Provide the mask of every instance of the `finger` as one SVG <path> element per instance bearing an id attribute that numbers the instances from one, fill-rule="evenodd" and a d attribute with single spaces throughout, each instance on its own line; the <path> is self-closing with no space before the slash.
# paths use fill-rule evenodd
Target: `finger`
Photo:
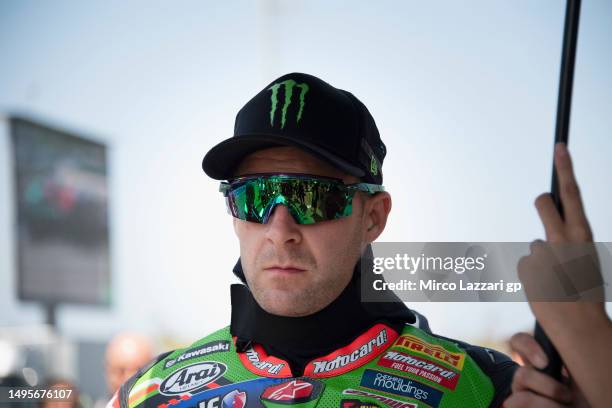
<path id="1" fill-rule="evenodd" d="M 540 395 L 561 403 L 568 404 L 573 400 L 573 395 L 569 387 L 557 381 L 551 377 L 531 367 L 519 367 L 516 371 L 513 378 L 512 387 L 513 394 L 523 391 L 527 391 L 534 392 Z"/>
<path id="2" fill-rule="evenodd" d="M 588 223 L 584 211 L 578 185 L 575 178 L 571 158 L 565 144 L 561 143 L 557 143 L 555 147 L 555 163 L 558 175 L 560 195 L 564 210 L 564 217 L 567 225 L 570 229 L 575 230 L 579 228 L 584 228 L 588 229 Z"/>
<path id="3" fill-rule="evenodd" d="M 534 337 L 526 333 L 517 333 L 510 338 L 510 345 L 513 350 L 520 354 L 526 364 L 532 365 L 539 368 L 545 368 L 548 363 L 548 360 L 541 347 L 534 338 Z"/>
<path id="4" fill-rule="evenodd" d="M 514 393 L 507 399 L 503 402 L 503 408 L 524 408 L 528 407 L 551 408 L 559 408 L 566 407 L 566 405 L 561 404 L 536 394 L 525 391 L 521 391 L 523 392 Z"/>
<path id="5" fill-rule="evenodd" d="M 552 242 L 560 242 L 564 241 L 564 233 L 565 227 L 564 222 L 559 213 L 549 193 L 543 193 L 536 198 L 535 205 L 541 220 L 544 226 L 547 241 Z"/>

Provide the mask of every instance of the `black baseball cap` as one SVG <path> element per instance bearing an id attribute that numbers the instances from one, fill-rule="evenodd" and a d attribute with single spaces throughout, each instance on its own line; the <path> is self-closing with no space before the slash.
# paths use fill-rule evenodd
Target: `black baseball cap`
<path id="1" fill-rule="evenodd" d="M 348 91 L 336 88 L 314 76 L 302 73 L 290 73 L 282 76 L 268 85 L 254 97 L 239 111 L 236 117 L 233 137 L 223 141 L 210 149 L 203 159 L 202 166 L 205 173 L 213 179 L 224 180 L 232 178 L 236 168 L 245 156 L 257 150 L 279 146 L 291 146 L 298 147 L 319 158 L 328 162 L 337 168 L 366 182 L 382 185 L 382 164 L 387 150 L 381 139 L 374 120 L 364 104 Z"/>

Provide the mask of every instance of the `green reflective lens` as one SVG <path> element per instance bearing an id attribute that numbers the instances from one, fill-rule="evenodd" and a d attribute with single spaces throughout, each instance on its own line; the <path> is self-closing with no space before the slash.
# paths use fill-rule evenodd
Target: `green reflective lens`
<path id="1" fill-rule="evenodd" d="M 281 204 L 285 205 L 298 224 L 312 224 L 318 222 L 332 220 L 348 216 L 352 213 L 352 199 L 356 191 L 360 190 L 372 194 L 379 191 L 384 191 L 383 186 L 363 183 L 345 185 L 341 180 L 301 174 L 275 174 L 271 175 L 256 175 L 238 178 L 230 181 L 221 183 L 220 190 L 225 195 L 228 210 L 233 216 L 242 220 L 260 223 L 266 223 L 276 205 Z"/>

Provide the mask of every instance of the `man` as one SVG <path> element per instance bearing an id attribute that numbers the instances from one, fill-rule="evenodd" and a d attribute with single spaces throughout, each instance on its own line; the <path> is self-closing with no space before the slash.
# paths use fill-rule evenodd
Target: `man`
<path id="1" fill-rule="evenodd" d="M 231 285 L 232 324 L 183 349 L 163 354 L 121 387 L 114 406 L 183 406 L 207 408 L 257 406 L 276 408 L 286 405 L 356 408 L 365 407 L 498 407 L 508 394 L 516 364 L 502 354 L 432 334 L 424 317 L 409 309 L 395 297 L 390 302 L 362 303 L 360 299 L 360 265 L 372 257 L 370 244 L 383 232 L 391 209 L 391 197 L 382 186 L 382 166 L 386 151 L 373 119 L 365 106 L 354 96 L 310 75 L 295 73 L 276 79 L 247 103 L 237 115 L 233 137 L 213 147 L 203 159 L 203 169 L 212 179 L 225 180 L 219 189 L 224 194 L 240 246 L 240 258 L 233 271 L 245 285 Z"/>
<path id="2" fill-rule="evenodd" d="M 114 394 L 124 382 L 132 376 L 141 368 L 147 364 L 154 356 L 152 346 L 150 342 L 145 336 L 134 333 L 119 333 L 112 338 L 107 347 L 105 357 L 106 380 L 108 389 L 110 395 Z"/>

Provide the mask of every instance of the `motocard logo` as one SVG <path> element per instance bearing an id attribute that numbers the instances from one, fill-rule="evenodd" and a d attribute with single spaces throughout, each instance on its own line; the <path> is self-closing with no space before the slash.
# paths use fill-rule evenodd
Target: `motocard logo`
<path id="1" fill-rule="evenodd" d="M 399 347 L 416 352 L 422 355 L 429 356 L 437 360 L 451 365 L 461 370 L 463 367 L 465 358 L 465 354 L 452 352 L 439 345 L 433 345 L 424 341 L 419 338 L 409 335 L 400 336 L 393 347 Z"/>
<path id="2" fill-rule="evenodd" d="M 438 390 L 421 383 L 405 377 L 401 377 L 382 372 L 366 369 L 360 382 L 360 386 L 418 400 L 424 402 L 432 407 L 437 407 L 443 395 L 443 393 Z"/>
<path id="3" fill-rule="evenodd" d="M 387 343 L 387 333 L 386 329 L 382 329 L 375 338 L 371 339 L 365 344 L 348 354 L 341 354 L 330 360 L 313 361 L 314 368 L 313 373 L 315 374 L 328 373 L 345 367 L 371 354 Z"/>
<path id="4" fill-rule="evenodd" d="M 322 383 L 315 380 L 309 380 L 295 379 L 284 383 L 268 387 L 261 395 L 261 399 L 277 403 L 297 404 L 314 400 L 314 399 L 318 398 L 323 387 Z"/>
<path id="5" fill-rule="evenodd" d="M 310 375 L 322 377 L 327 377 L 342 374 L 354 369 L 370 361 L 383 350 L 390 341 L 389 336 L 390 329 L 383 325 L 376 325 L 371 329 L 348 346 L 333 353 L 328 357 L 310 362 L 304 371 L 304 375 Z M 392 332 L 395 336 L 395 332 Z"/>
<path id="6" fill-rule="evenodd" d="M 166 395 L 175 395 L 187 392 L 191 392 L 214 381 L 223 375 L 227 368 L 224 364 L 216 362 L 203 362 L 184 367 L 174 372 L 161 383 L 159 390 L 160 393 Z"/>
<path id="7" fill-rule="evenodd" d="M 258 344 L 253 344 L 244 352 L 240 352 L 238 355 L 244 367 L 253 373 L 265 377 L 282 378 L 293 377 L 290 369 L 288 363 L 281 359 L 267 354 L 264 348 Z"/>
<path id="8" fill-rule="evenodd" d="M 387 351 L 380 359 L 377 364 L 380 366 L 394 369 L 419 376 L 439 384 L 448 389 L 454 390 L 457 384 L 459 377 L 458 373 L 448 368 L 442 367 L 426 359 L 413 356 L 404 353 L 392 351 Z"/>
<path id="9" fill-rule="evenodd" d="M 258 352 L 255 349 L 251 348 L 245 352 L 248 359 L 253 365 L 256 368 L 262 371 L 265 371 L 270 374 L 279 374 L 281 370 L 285 364 L 283 363 L 273 364 L 267 361 L 263 361 L 261 360 Z"/>
<path id="10" fill-rule="evenodd" d="M 217 352 L 224 352 L 229 351 L 229 341 L 224 340 L 218 341 L 210 342 L 198 347 L 188 350 L 177 357 L 169 360 L 164 364 L 164 368 L 169 368 L 180 362 L 198 357 L 202 357 L 209 354 Z"/>
<path id="11" fill-rule="evenodd" d="M 354 389 L 347 389 L 343 391 L 343 394 L 348 395 L 359 396 L 368 398 L 376 400 L 381 402 L 386 405 L 390 408 L 418 408 L 418 405 L 413 403 L 401 401 L 381 395 Z"/>

